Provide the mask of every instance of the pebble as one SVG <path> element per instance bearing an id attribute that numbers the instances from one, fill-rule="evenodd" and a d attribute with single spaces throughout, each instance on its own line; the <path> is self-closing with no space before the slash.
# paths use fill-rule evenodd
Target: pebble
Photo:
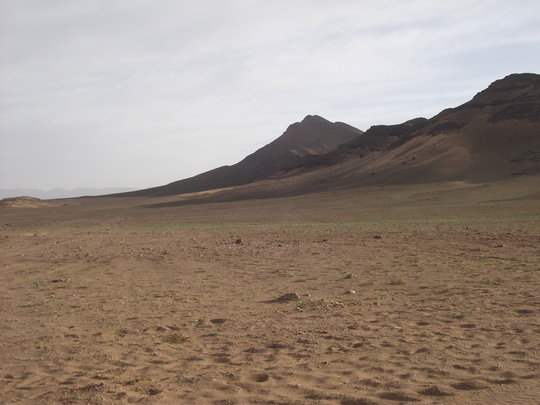
<path id="1" fill-rule="evenodd" d="M 297 293 L 293 292 L 291 293 L 287 293 L 283 295 L 276 300 L 280 301 L 296 301 L 300 299 L 300 297 Z"/>

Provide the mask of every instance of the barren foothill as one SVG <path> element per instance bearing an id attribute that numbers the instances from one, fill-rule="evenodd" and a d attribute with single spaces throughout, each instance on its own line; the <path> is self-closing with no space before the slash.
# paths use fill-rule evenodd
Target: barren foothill
<path id="1" fill-rule="evenodd" d="M 540 260 L 539 201 L 527 179 L 503 185 L 466 186 L 453 184 L 347 190 L 293 197 L 174 205 L 181 197 L 88 199 L 53 201 L 31 208 L 0 208 L 0 281 L 3 293 L 0 297 L 0 399 L 7 404 L 219 403 L 360 404 L 414 403 L 477 404 L 493 403 L 534 404 L 540 396 L 540 323 L 539 266 Z"/>

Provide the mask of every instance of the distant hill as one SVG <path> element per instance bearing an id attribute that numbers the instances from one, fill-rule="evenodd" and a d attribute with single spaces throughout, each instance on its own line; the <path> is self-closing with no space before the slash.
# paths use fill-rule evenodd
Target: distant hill
<path id="1" fill-rule="evenodd" d="M 123 194 L 123 196 L 163 196 L 219 189 L 249 184 L 262 180 L 284 180 L 281 185 L 274 184 L 266 191 L 258 187 L 256 192 L 242 191 L 242 198 L 269 196 L 303 193 L 328 189 L 394 184 L 416 184 L 455 181 L 478 183 L 495 182 L 525 176 L 536 176 L 540 174 L 540 74 L 513 74 L 495 82 L 462 105 L 445 110 L 430 119 L 416 118 L 397 125 L 379 125 L 369 128 L 365 133 L 344 123 L 333 123 L 318 116 L 307 116 L 303 121 L 291 125 L 282 136 L 233 166 L 226 166 L 183 180 L 159 187 Z"/>
<path id="2" fill-rule="evenodd" d="M 70 198 L 84 196 L 95 196 L 107 194 L 128 192 L 136 189 L 123 187 L 125 188 L 80 188 L 69 190 L 58 188 L 45 191 L 38 189 L 17 188 L 9 189 L 0 189 L 0 199 L 24 196 L 28 196 L 41 199 L 53 199 Z"/>

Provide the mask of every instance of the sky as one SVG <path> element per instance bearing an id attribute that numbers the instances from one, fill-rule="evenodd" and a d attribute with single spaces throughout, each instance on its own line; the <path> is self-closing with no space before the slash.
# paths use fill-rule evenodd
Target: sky
<path id="1" fill-rule="evenodd" d="M 0 188 L 34 188 L 125 187 L 144 188 L 162 185 L 236 162 L 282 135 L 289 125 L 315 113 L 333 122 L 342 121 L 363 130 L 378 124 L 397 124 L 416 117 L 431 117 L 446 108 L 463 104 L 494 81 L 513 73 L 540 73 L 540 0 L 529 0 L 177 0 L 0 0 Z"/>

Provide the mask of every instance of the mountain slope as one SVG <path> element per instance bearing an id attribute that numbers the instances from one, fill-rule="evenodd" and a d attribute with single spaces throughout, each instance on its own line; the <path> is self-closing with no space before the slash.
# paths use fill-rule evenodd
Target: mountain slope
<path id="1" fill-rule="evenodd" d="M 187 179 L 174 182 L 167 185 L 129 193 L 121 194 L 125 196 L 161 196 L 195 192 L 247 184 L 259 180 L 282 174 L 296 167 L 300 166 L 306 157 L 320 156 L 330 152 L 342 144 L 360 136 L 363 132 L 353 127 L 343 123 L 333 123 L 321 117 L 309 115 L 301 122 L 290 125 L 282 136 L 248 156 L 240 162 L 234 165 L 221 167 Z"/>
<path id="2" fill-rule="evenodd" d="M 323 184 L 327 187 L 357 187 L 374 185 L 413 184 L 437 182 L 462 181 L 473 183 L 494 182 L 509 179 L 513 177 L 540 174 L 540 76 L 535 74 L 514 74 L 493 83 L 468 102 L 455 108 L 449 108 L 430 119 L 418 118 L 397 125 L 373 126 L 362 135 L 327 154 L 310 160 L 308 167 L 294 172 L 297 176 L 312 170 L 313 185 Z"/>
<path id="3" fill-rule="evenodd" d="M 364 133 L 343 123 L 332 123 L 318 116 L 308 116 L 302 122 L 291 125 L 280 138 L 262 148 L 235 165 L 223 167 L 164 186 L 121 195 L 162 196 L 196 192 L 251 184 L 260 180 L 282 179 L 279 184 L 273 183 L 265 192 L 263 184 L 246 191 L 245 187 L 236 197 L 210 197 L 215 198 L 255 198 L 297 194 L 339 188 L 444 182 L 481 183 L 503 181 L 522 176 L 540 176 L 540 74 L 513 74 L 491 84 L 488 88 L 478 93 L 468 102 L 455 108 L 448 108 L 430 119 L 418 118 L 397 125 L 373 126 Z"/>
<path id="4" fill-rule="evenodd" d="M 540 76 L 533 74 L 514 74 L 495 82 L 468 102 L 458 107 L 445 110 L 431 119 L 417 119 L 395 126 L 374 126 L 356 139 L 344 145 L 325 158 L 341 161 L 353 158 L 357 160 L 357 170 L 384 175 L 384 183 L 412 183 L 442 181 L 490 182 L 506 179 L 511 176 L 536 174 L 540 172 Z"/>

